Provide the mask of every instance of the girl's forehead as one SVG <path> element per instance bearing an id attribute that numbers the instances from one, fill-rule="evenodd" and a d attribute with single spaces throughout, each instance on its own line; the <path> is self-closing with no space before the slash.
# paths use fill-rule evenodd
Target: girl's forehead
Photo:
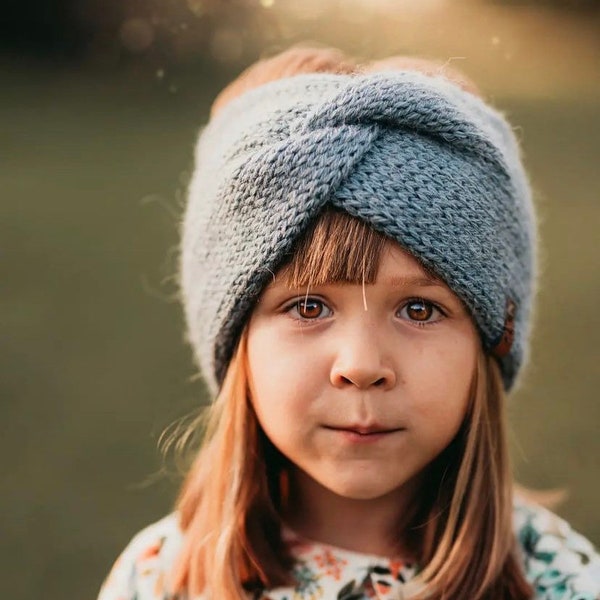
<path id="1" fill-rule="evenodd" d="M 294 281 L 291 277 L 287 266 L 277 272 L 269 286 L 282 285 L 289 288 L 308 287 L 325 284 L 367 284 L 382 283 L 394 287 L 399 287 L 411 285 L 438 287 L 443 288 L 453 293 L 444 281 L 426 267 L 408 251 L 395 241 L 386 239 L 383 243 L 377 256 L 370 258 L 376 260 L 377 265 L 365 264 L 364 273 L 371 272 L 373 276 L 363 277 L 361 273 L 354 277 L 340 277 L 340 273 L 323 263 L 323 273 L 312 273 L 312 277 L 302 281 Z"/>
<path id="2" fill-rule="evenodd" d="M 403 277 L 418 278 L 428 282 L 432 285 L 438 285 L 447 286 L 440 278 L 428 269 L 415 257 L 398 243 L 391 240 L 386 240 L 383 246 L 379 268 L 377 272 L 378 279 L 388 276 L 394 278 L 395 274 L 403 273 Z"/>

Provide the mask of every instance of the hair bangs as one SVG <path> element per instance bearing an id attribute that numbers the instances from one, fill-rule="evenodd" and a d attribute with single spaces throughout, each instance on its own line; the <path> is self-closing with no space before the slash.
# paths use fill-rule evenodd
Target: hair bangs
<path id="1" fill-rule="evenodd" d="M 388 238 L 375 230 L 367 223 L 342 211 L 327 209 L 314 223 L 296 245 L 292 259 L 281 269 L 281 277 L 285 284 L 292 288 L 316 286 L 333 283 L 373 284 L 376 279 L 383 248 Z"/>

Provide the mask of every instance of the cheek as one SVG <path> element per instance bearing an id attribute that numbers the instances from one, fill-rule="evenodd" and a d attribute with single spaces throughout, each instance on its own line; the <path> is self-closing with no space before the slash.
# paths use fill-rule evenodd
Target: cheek
<path id="1" fill-rule="evenodd" d="M 476 343 L 464 343 L 458 344 L 447 344 L 435 349 L 429 348 L 414 358 L 412 378 L 409 374 L 406 383 L 411 387 L 412 414 L 435 435 L 438 430 L 443 437 L 453 437 L 463 420 L 467 410 L 471 385 L 475 369 L 477 347 Z"/>
<path id="2" fill-rule="evenodd" d="M 324 376 L 327 372 L 323 354 L 311 339 L 287 335 L 285 331 L 274 326 L 264 325 L 259 321 L 250 327 L 247 341 L 248 369 L 256 391 L 258 395 L 269 394 L 296 393 L 296 390 L 308 389 L 322 383 Z"/>
<path id="3" fill-rule="evenodd" d="M 263 428 L 267 433 L 283 431 L 288 433 L 298 428 L 302 421 L 302 417 L 310 413 L 311 404 L 310 400 L 318 395 L 319 378 L 315 375 L 318 369 L 318 361 L 314 354 L 306 351 L 301 344 L 290 344 L 280 335 L 268 328 L 256 327 L 249 332 L 247 348 L 249 384 L 253 406 Z"/>

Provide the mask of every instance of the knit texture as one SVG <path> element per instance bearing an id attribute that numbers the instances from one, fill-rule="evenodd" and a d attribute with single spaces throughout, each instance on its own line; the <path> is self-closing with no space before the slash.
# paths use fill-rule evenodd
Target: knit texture
<path id="1" fill-rule="evenodd" d="M 217 391 L 244 325 L 259 294 L 292 250 L 297 240 L 326 206 L 335 207 L 363 220 L 403 246 L 449 285 L 470 310 L 487 351 L 496 347 L 504 334 L 507 303 L 515 303 L 514 340 L 509 352 L 499 359 L 506 389 L 511 387 L 526 355 L 534 282 L 536 232 L 529 185 L 520 159 L 517 141 L 505 117 L 479 99 L 446 80 L 408 70 L 356 75 L 304 74 L 267 83 L 232 100 L 201 132 L 195 154 L 195 162 L 182 229 L 181 286 L 189 339 L 211 391 Z"/>

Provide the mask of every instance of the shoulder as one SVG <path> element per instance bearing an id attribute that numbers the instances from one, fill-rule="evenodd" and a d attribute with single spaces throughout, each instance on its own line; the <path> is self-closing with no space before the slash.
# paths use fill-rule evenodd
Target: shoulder
<path id="1" fill-rule="evenodd" d="M 536 592 L 535 600 L 600 600 L 600 557 L 591 542 L 572 529 L 568 523 L 548 510 L 518 499 L 515 503 L 513 522 L 515 533 L 524 564 L 526 576 Z"/>
<path id="2" fill-rule="evenodd" d="M 98 600 L 162 600 L 168 597 L 165 585 L 166 579 L 179 552 L 183 538 L 178 523 L 178 517 L 176 513 L 172 513 L 159 521 L 147 527 L 135 535 L 115 563 L 102 586 Z"/>

